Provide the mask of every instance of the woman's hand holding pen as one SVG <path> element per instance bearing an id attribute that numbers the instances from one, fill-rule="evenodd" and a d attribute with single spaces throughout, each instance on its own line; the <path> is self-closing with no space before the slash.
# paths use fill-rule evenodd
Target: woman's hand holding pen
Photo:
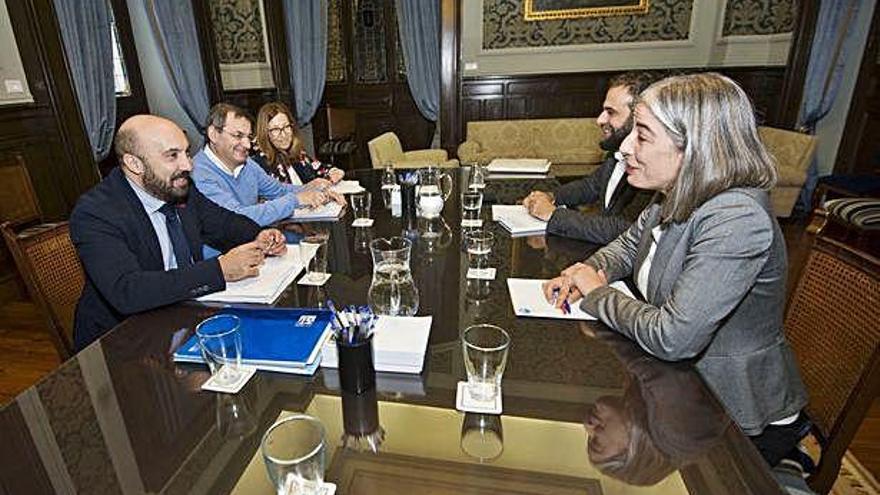
<path id="1" fill-rule="evenodd" d="M 276 256 L 284 254 L 287 248 L 284 235 L 277 229 L 265 229 L 258 234 L 256 240 L 262 247 L 263 255 L 270 256 Z"/>
<path id="2" fill-rule="evenodd" d="M 564 303 L 573 304 L 597 288 L 608 285 L 607 278 L 603 270 L 596 271 L 593 267 L 582 263 L 578 263 L 562 271 L 561 275 L 544 283 L 543 288 L 546 300 L 559 308 L 563 308 Z"/>

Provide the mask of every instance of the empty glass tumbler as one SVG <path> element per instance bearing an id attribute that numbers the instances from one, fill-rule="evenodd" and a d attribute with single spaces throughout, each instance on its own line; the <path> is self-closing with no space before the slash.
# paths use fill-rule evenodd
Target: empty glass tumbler
<path id="1" fill-rule="evenodd" d="M 269 477 L 275 488 L 278 495 L 316 495 L 320 493 L 323 484 L 325 465 L 325 430 L 320 421 L 311 416 L 299 414 L 290 416 L 272 425 L 262 438 L 261 450 Z"/>
<path id="2" fill-rule="evenodd" d="M 219 314 L 206 319 L 197 325 L 196 334 L 202 355 L 210 370 L 216 384 L 222 386 L 228 386 L 234 384 L 240 378 L 241 368 L 241 355 L 242 345 L 240 331 L 240 320 L 237 316 L 229 314 Z"/>
<path id="3" fill-rule="evenodd" d="M 482 401 L 493 401 L 499 392 L 503 374 L 505 369 L 510 342 L 509 334 L 503 329 L 494 325 L 481 324 L 471 326 L 465 329 L 462 336 L 464 359 L 467 375 L 469 393 L 472 398 Z"/>

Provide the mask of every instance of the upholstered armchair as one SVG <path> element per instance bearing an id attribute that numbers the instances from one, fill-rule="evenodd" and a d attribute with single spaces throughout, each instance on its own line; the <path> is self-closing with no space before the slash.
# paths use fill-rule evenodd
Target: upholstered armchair
<path id="1" fill-rule="evenodd" d="M 817 137 L 793 131 L 761 126 L 758 130 L 759 135 L 767 150 L 776 160 L 778 172 L 777 186 L 770 193 L 771 201 L 776 217 L 789 217 L 806 179 L 807 171 L 816 149 Z"/>
<path id="2" fill-rule="evenodd" d="M 392 132 L 387 132 L 367 142 L 373 168 L 383 168 L 387 163 L 391 163 L 394 168 L 418 168 L 433 165 L 441 167 L 456 167 L 460 164 L 457 159 L 449 159 L 446 150 L 438 149 L 431 149 L 417 150 L 404 152 L 397 136 Z"/>

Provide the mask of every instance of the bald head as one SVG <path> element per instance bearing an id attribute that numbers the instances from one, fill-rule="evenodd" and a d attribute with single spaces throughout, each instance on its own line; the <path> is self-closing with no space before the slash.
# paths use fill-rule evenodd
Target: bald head
<path id="1" fill-rule="evenodd" d="M 179 201 L 185 198 L 188 190 L 189 174 L 192 168 L 188 153 L 189 144 L 185 134 L 179 126 L 170 120 L 152 115 L 136 115 L 123 122 L 116 134 L 114 145 L 122 170 L 129 179 L 152 195 L 164 201 Z"/>

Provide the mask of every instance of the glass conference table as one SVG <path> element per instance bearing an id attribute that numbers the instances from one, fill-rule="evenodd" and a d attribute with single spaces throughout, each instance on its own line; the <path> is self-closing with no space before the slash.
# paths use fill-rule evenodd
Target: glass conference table
<path id="1" fill-rule="evenodd" d="M 658 362 L 600 324 L 518 318 L 513 313 L 505 280 L 508 276 L 548 278 L 597 247 L 551 236 L 511 239 L 499 225 L 486 221 L 497 237 L 491 259 L 498 272 L 495 281 L 466 280 L 467 258 L 461 247 L 460 193 L 467 171 L 454 172 L 456 189 L 443 209 L 444 222 L 429 235 L 417 235 L 411 264 L 420 294 L 420 315 L 434 315 L 424 372 L 419 375 L 378 373 L 376 391 L 359 396 L 340 395 L 337 371 L 324 368 L 311 377 L 259 372 L 238 396 L 199 391 L 208 368 L 174 363 L 169 355 L 214 308 L 193 303 L 175 305 L 130 318 L 0 410 L 0 493 L 67 493 L 272 494 L 259 449 L 260 439 L 271 423 L 295 411 L 319 417 L 327 430 L 327 480 L 336 483 L 340 494 L 406 493 L 633 494 L 766 494 L 782 493 L 749 440 L 739 431 L 689 365 Z M 372 272 L 368 243 L 371 238 L 401 234 L 400 221 L 383 208 L 377 171 L 360 171 L 353 173 L 373 194 L 373 228 L 352 229 L 350 211 L 339 222 L 323 225 L 330 230 L 329 263 L 333 275 L 323 288 L 291 285 L 276 304 L 280 306 L 312 306 L 330 296 L 339 304 L 365 303 Z M 503 383 L 503 415 L 463 414 L 455 409 L 455 386 L 465 375 L 459 336 L 463 328 L 484 321 L 508 329 L 513 340 Z M 489 219 L 490 203 L 512 203 L 534 188 L 552 189 L 559 183 L 553 179 L 490 179 L 485 190 L 484 219 Z"/>

